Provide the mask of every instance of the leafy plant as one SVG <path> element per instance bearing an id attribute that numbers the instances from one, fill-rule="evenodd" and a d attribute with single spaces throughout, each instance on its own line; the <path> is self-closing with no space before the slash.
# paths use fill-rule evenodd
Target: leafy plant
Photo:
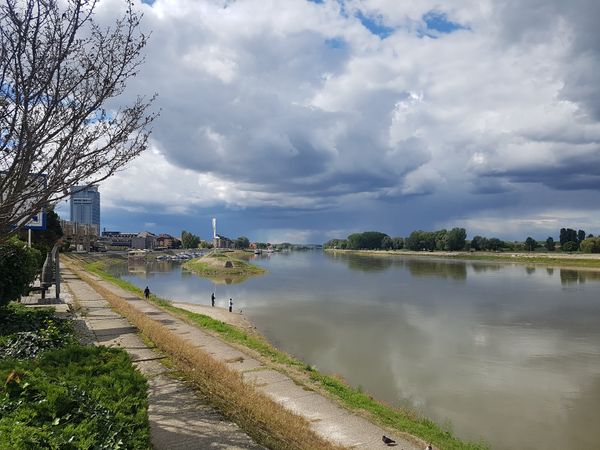
<path id="1" fill-rule="evenodd" d="M 34 280 L 38 272 L 41 257 L 39 251 L 26 246 L 26 243 L 14 238 L 6 242 L 0 242 L 0 306 L 5 305 L 12 301 L 19 299 L 25 290 Z"/>
<path id="2" fill-rule="evenodd" d="M 123 350 L 90 346 L 70 345 L 62 349 L 49 350 L 33 361 L 23 362 L 7 359 L 0 362 L 0 379 L 8 380 L 0 389 L 0 449 L 10 448 L 111 449 L 125 448 L 146 449 L 149 445 L 147 414 L 146 382 L 142 375 L 134 369 L 127 354 Z"/>

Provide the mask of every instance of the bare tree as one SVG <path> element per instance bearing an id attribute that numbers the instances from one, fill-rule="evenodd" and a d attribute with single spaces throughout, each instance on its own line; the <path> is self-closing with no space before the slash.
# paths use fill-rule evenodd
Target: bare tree
<path id="1" fill-rule="evenodd" d="M 149 135 L 149 126 L 156 116 L 148 110 L 154 98 L 138 97 L 131 105 L 119 105 L 116 98 L 124 92 L 127 81 L 136 75 L 144 59 L 142 52 L 148 37 L 139 30 L 141 16 L 134 11 L 131 0 L 124 0 L 127 7 L 124 15 L 109 27 L 104 28 L 94 21 L 93 13 L 98 0 L 1 0 L 0 12 L 0 241 L 15 227 L 20 227 L 42 208 L 69 195 L 69 187 L 97 183 L 111 176 L 146 148 Z"/>

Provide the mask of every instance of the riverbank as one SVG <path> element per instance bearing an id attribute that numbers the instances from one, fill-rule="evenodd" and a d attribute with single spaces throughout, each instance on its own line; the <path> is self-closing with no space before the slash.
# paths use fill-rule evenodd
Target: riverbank
<path id="1" fill-rule="evenodd" d="M 228 309 L 223 307 L 213 307 L 184 302 L 171 302 L 171 305 L 176 308 L 182 309 L 190 312 L 204 315 L 216 320 L 221 321 L 227 324 L 238 328 L 252 334 L 258 334 L 255 327 L 245 315 L 239 310 L 235 310 L 231 313 L 229 313 Z"/>
<path id="2" fill-rule="evenodd" d="M 432 442 L 436 448 L 455 449 L 479 449 L 486 448 L 484 444 L 466 443 L 455 438 L 452 433 L 418 414 L 408 410 L 386 406 L 374 399 L 360 388 L 353 388 L 337 376 L 324 375 L 305 363 L 275 348 L 259 335 L 254 336 L 245 330 L 237 328 L 203 314 L 194 313 L 177 307 L 166 300 L 151 296 L 151 301 L 162 309 L 235 346 L 242 351 L 250 355 L 272 370 L 290 377 L 292 381 L 289 387 L 294 389 L 298 388 L 298 396 L 311 396 L 315 393 L 321 393 L 334 399 L 344 408 L 350 409 L 354 415 L 362 416 L 384 428 L 383 433 L 396 437 L 410 435 L 419 436 L 423 441 Z M 96 261 L 85 266 L 88 270 L 140 297 L 142 294 L 140 289 L 123 280 L 112 277 L 106 272 L 106 261 Z M 282 401 L 292 407 L 297 401 L 290 398 L 290 393 L 286 392 Z M 301 403 L 298 412 L 310 411 L 316 405 Z M 310 414 L 310 420 L 323 416 L 317 411 Z M 328 427 L 342 427 L 343 420 L 339 423 L 335 420 Z M 381 434 L 373 441 L 381 447 Z M 325 427 L 325 422 L 317 422 L 315 427 Z M 328 428 L 334 434 L 339 434 L 339 429 L 335 432 Z M 240 314 L 232 314 L 228 317 L 236 316 Z M 424 447 L 421 442 L 417 447 Z M 214 313 L 221 312 L 216 308 Z M 370 426 L 365 425 L 367 430 Z"/>
<path id="3" fill-rule="evenodd" d="M 463 260 L 484 261 L 541 265 L 552 267 L 568 269 L 583 269 L 600 270 L 600 254 L 568 254 L 551 252 L 545 253 L 539 253 L 535 252 L 527 253 L 509 252 L 501 253 L 479 252 L 453 252 L 445 251 L 423 252 L 404 250 L 357 250 L 335 249 L 325 249 L 326 252 L 351 254 L 386 257 L 387 256 L 405 256 L 425 258 L 439 258 Z"/>

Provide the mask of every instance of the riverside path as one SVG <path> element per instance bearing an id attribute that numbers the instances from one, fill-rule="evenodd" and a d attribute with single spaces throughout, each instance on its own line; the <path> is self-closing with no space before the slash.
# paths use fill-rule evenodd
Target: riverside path
<path id="1" fill-rule="evenodd" d="M 87 309 L 86 322 L 101 345 L 119 345 L 128 351 L 142 372 L 150 376 L 150 417 L 154 448 L 211 448 L 210 442 L 221 442 L 220 448 L 259 448 L 236 425 L 224 422 L 213 409 L 202 405 L 184 384 L 164 375 L 165 369 L 154 352 L 143 344 L 137 335 L 137 330 L 118 314 L 110 309 L 105 299 L 87 283 L 65 267 L 63 277 L 64 281 L 81 306 Z M 316 392 L 308 391 L 284 374 L 272 369 L 236 348 L 168 313 L 135 295 L 92 274 L 85 273 L 96 283 L 127 302 L 138 311 L 161 323 L 187 341 L 191 345 L 200 347 L 217 360 L 225 363 L 273 399 L 295 413 L 307 418 L 315 432 L 330 441 L 347 448 L 364 449 L 376 449 L 389 448 L 382 441 L 382 435 L 392 436 L 396 441 L 395 449 L 416 450 L 423 449 L 426 444 L 412 436 L 389 432 Z M 183 433 L 182 441 L 178 443 L 176 436 Z M 182 408 L 187 409 L 190 413 L 183 414 Z"/>

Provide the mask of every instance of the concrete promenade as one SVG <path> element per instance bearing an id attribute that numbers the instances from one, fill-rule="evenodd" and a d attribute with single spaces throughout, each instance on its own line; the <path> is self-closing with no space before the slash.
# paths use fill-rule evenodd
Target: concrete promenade
<path id="1" fill-rule="evenodd" d="M 135 329 L 123 318 L 109 308 L 107 302 L 89 285 L 67 269 L 63 269 L 63 280 L 69 292 L 75 296 L 80 306 L 86 310 L 85 322 L 94 335 L 89 337 L 102 345 L 119 345 L 128 351 L 140 369 L 150 380 L 150 420 L 152 428 L 152 441 L 156 449 L 199 448 L 258 448 L 235 424 L 227 423 L 211 408 L 202 405 L 201 401 L 185 384 L 166 375 L 166 369 L 159 361 L 160 356 L 140 340 Z M 92 274 L 88 274 L 104 288 L 125 300 L 132 306 L 162 324 L 188 341 L 191 345 L 200 347 L 218 360 L 225 363 L 273 399 L 309 421 L 314 431 L 331 441 L 348 448 L 367 449 L 389 448 L 382 441 L 382 435 L 390 436 L 398 442 L 395 448 L 407 450 L 422 450 L 426 444 L 411 437 L 394 434 L 339 406 L 331 400 L 298 385 L 288 377 L 202 330 L 190 325 L 117 286 L 103 280 Z"/>
<path id="2" fill-rule="evenodd" d="M 75 303 L 80 309 L 76 323 L 79 333 L 87 343 L 119 347 L 127 351 L 140 371 L 147 377 L 149 385 L 149 417 L 152 445 L 156 450 L 199 449 L 215 448 L 224 449 L 258 449 L 263 448 L 257 444 L 235 424 L 225 418 L 216 410 L 196 395 L 193 389 L 180 380 L 168 375 L 169 370 L 160 361 L 164 356 L 154 349 L 150 348 L 140 339 L 137 329 L 131 326 L 127 320 L 111 309 L 107 301 L 92 288 L 67 269 L 62 269 L 62 281 L 67 288 L 60 296 L 68 303 Z M 63 310 L 62 305 L 47 305 L 56 306 Z"/>

